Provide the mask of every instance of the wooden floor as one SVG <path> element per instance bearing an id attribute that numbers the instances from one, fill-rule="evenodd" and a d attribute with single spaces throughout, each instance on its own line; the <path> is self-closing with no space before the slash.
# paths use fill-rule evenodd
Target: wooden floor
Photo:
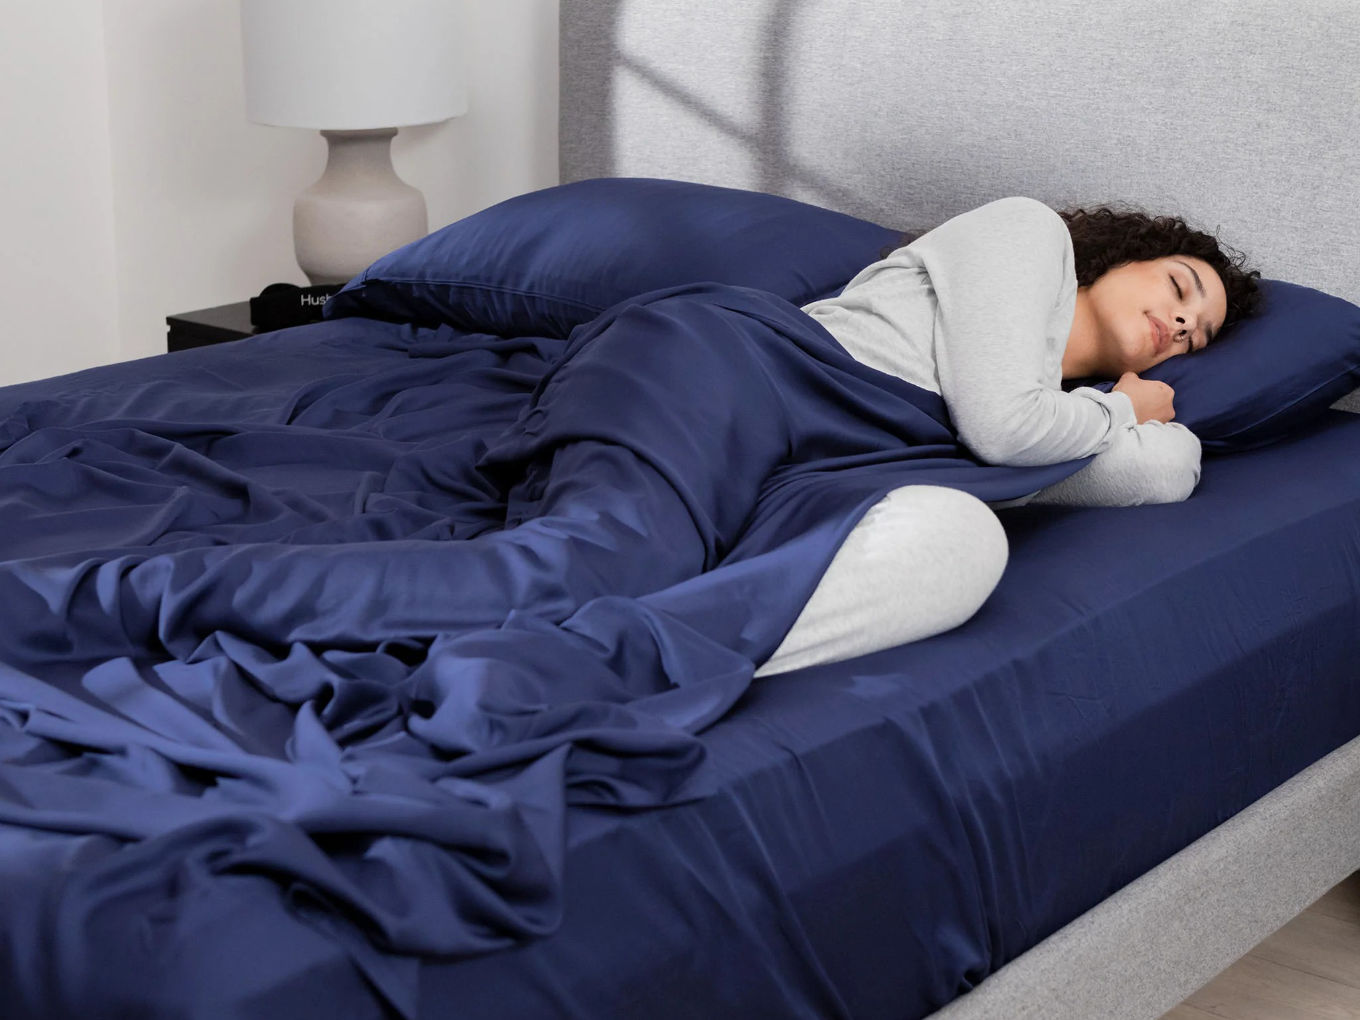
<path id="1" fill-rule="evenodd" d="M 1360 1020 L 1360 872 L 1356 872 L 1162 1018 L 1166 1020 L 1208 1020 L 1212 1018 L 1243 1020 Z"/>

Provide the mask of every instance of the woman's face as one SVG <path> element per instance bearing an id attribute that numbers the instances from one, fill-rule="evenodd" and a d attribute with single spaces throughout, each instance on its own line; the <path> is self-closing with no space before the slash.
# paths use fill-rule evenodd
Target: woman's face
<path id="1" fill-rule="evenodd" d="M 1084 290 L 1090 325 L 1094 332 L 1094 352 L 1112 379 L 1127 371 L 1141 372 L 1167 359 L 1200 350 L 1218 335 L 1226 315 L 1226 290 L 1217 272 L 1206 262 L 1193 256 L 1177 255 L 1128 263 L 1106 272 Z"/>

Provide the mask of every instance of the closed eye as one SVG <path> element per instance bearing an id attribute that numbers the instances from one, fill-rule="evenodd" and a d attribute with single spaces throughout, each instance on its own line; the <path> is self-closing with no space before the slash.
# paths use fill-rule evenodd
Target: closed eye
<path id="1" fill-rule="evenodd" d="M 1178 300 L 1183 300 L 1183 292 L 1177 280 L 1169 274 L 1169 278 L 1173 284 Z M 1187 340 L 1187 347 L 1186 354 L 1196 353 L 1197 349 L 1194 345 L 1192 337 Z"/>

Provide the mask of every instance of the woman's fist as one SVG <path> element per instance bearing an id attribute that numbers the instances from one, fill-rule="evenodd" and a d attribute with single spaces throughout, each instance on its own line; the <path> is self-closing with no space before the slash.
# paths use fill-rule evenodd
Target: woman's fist
<path id="1" fill-rule="evenodd" d="M 1158 381 L 1141 379 L 1136 372 L 1125 372 L 1114 387 L 1114 391 L 1125 393 L 1131 400 L 1138 425 L 1149 421 L 1170 422 L 1174 417 L 1174 389 L 1167 384 Z"/>

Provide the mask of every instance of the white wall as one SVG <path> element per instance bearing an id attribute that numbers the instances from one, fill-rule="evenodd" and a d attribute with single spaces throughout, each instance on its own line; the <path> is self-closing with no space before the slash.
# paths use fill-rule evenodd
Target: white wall
<path id="1" fill-rule="evenodd" d="M 101 0 L 47 0 L 43 3 L 5 3 L 0 45 L 0 220 L 0 383 L 63 372 L 115 357 L 118 302 L 114 270 L 113 198 Z"/>
<path id="2" fill-rule="evenodd" d="M 241 300 L 275 281 L 307 282 L 292 257 L 291 202 L 323 169 L 327 147 L 318 134 L 251 124 L 244 119 L 238 0 L 47 0 L 6 4 L 6 30 L 0 38 L 0 114 L 4 122 L 0 198 L 10 241 L 0 251 L 0 384 L 165 351 L 165 315 Z M 469 114 L 445 124 L 403 129 L 392 145 L 397 172 L 425 193 L 433 229 L 514 194 L 553 184 L 557 179 L 557 0 L 460 0 L 466 7 Z"/>

